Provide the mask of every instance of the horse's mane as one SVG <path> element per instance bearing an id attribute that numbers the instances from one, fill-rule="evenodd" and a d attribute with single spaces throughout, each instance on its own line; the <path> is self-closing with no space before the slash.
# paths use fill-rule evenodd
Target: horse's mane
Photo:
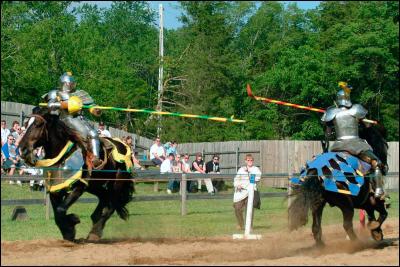
<path id="1" fill-rule="evenodd" d="M 362 126 L 359 133 L 360 134 L 360 138 L 365 139 L 368 143 L 373 149 L 374 154 L 386 165 L 387 165 L 387 155 L 388 145 L 385 139 L 387 134 L 386 130 L 382 124 L 378 123 L 370 127 Z"/>
<path id="2" fill-rule="evenodd" d="M 70 140 L 78 143 L 83 144 L 84 142 L 77 131 L 69 127 L 61 120 L 60 119 L 58 115 L 54 115 L 50 114 L 47 110 L 39 107 L 35 107 L 32 111 L 32 114 L 37 114 L 42 116 L 46 121 L 49 132 L 53 132 L 59 139 L 66 139 L 64 140 L 70 139 Z"/>
<path id="3" fill-rule="evenodd" d="M 69 127 L 56 115 L 52 115 L 48 114 L 46 117 L 47 122 L 49 125 L 49 131 L 53 131 L 56 136 L 62 139 L 66 139 L 67 138 L 72 141 L 76 142 L 80 144 L 84 143 L 84 142 L 80 136 L 77 131 Z"/>

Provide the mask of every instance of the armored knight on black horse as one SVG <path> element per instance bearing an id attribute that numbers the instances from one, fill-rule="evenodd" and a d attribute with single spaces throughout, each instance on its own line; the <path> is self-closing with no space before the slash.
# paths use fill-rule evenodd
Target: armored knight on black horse
<path id="1" fill-rule="evenodd" d="M 372 148 L 368 142 L 359 136 L 359 123 L 363 123 L 367 128 L 372 126 L 369 122 L 364 122 L 364 120 L 368 111 L 361 104 L 353 104 L 350 99 L 351 86 L 341 81 L 339 85 L 342 89 L 336 94 L 336 105 L 328 108 L 321 119 L 325 126 L 325 134 L 329 141 L 336 133 L 336 139 L 330 149 L 330 151 L 346 151 L 371 165 L 373 176 L 375 183 L 375 198 L 384 198 L 384 177 L 383 175 L 387 173 L 388 168 L 374 153 Z"/>

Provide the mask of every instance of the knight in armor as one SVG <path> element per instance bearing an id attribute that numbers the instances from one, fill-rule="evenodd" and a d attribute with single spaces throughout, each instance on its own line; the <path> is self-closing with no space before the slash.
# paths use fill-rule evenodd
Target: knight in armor
<path id="1" fill-rule="evenodd" d="M 364 123 L 366 127 L 370 127 L 371 125 L 362 121 L 366 117 L 367 111 L 361 104 L 352 104 L 350 97 L 350 93 L 351 87 L 344 83 L 339 83 L 339 85 L 342 89 L 337 93 L 336 102 L 336 106 L 329 107 L 321 118 L 326 127 L 325 134 L 330 141 L 336 133 L 336 140 L 330 148 L 330 151 L 346 151 L 353 155 L 358 157 L 362 160 L 371 164 L 372 171 L 374 174 L 374 178 L 376 186 L 375 193 L 375 198 L 381 198 L 384 196 L 383 183 L 384 185 L 382 170 L 384 167 L 382 163 L 374 153 L 372 147 L 367 142 L 367 141 L 359 137 L 359 123 Z"/>
<path id="2" fill-rule="evenodd" d="M 98 167 L 103 162 L 100 158 L 100 144 L 98 132 L 95 130 L 85 118 L 82 113 L 81 105 L 93 105 L 94 102 L 91 96 L 86 92 L 82 90 L 76 90 L 76 81 L 71 72 L 65 72 L 59 79 L 59 88 L 52 90 L 42 97 L 47 101 L 47 106 L 51 114 L 58 115 L 61 120 L 69 127 L 77 131 L 81 136 L 85 140 L 89 143 L 92 150 L 94 167 Z M 101 114 L 101 110 L 94 108 L 88 109 L 93 115 L 98 116 Z"/>

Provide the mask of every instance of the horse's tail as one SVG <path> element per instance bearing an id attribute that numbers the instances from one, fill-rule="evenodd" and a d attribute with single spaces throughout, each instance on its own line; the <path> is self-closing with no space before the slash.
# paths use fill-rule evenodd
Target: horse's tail
<path id="1" fill-rule="evenodd" d="M 295 230 L 300 227 L 305 225 L 308 221 L 308 214 L 310 209 L 315 205 L 322 200 L 322 191 L 323 189 L 319 181 L 315 171 L 311 171 L 307 176 L 306 180 L 300 185 L 291 185 L 292 192 L 289 194 L 290 204 L 288 211 L 288 222 L 290 231 Z"/>
<path id="2" fill-rule="evenodd" d="M 124 182 L 121 190 L 117 193 L 120 195 L 118 195 L 114 204 L 117 213 L 121 219 L 126 220 L 129 218 L 129 212 L 126 206 L 132 199 L 133 192 L 135 191 L 134 186 L 134 182 L 131 180 Z M 130 178 L 132 177 L 127 177 Z"/>

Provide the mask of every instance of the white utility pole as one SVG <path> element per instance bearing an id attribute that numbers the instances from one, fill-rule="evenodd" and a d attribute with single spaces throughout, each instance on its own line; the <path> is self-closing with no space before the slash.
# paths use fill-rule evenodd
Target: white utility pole
<path id="1" fill-rule="evenodd" d="M 163 57 L 164 53 L 163 44 L 163 8 L 162 4 L 159 4 L 159 15 L 160 21 L 159 26 L 160 24 L 159 43 L 159 69 L 158 90 L 158 111 L 162 111 L 162 105 L 161 94 L 163 90 Z M 158 119 L 157 136 L 160 136 L 161 132 L 161 115 L 158 115 Z"/>

